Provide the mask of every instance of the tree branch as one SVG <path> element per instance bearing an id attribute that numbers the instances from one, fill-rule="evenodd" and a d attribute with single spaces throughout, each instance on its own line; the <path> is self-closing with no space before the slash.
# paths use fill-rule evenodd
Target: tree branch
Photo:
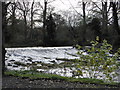
<path id="1" fill-rule="evenodd" d="M 92 2 L 102 13 L 102 10 L 96 3 L 92 1 Z"/>
<path id="2" fill-rule="evenodd" d="M 69 0 L 68 1 L 76 13 L 83 17 L 83 15 L 82 15 L 77 11 Z"/>

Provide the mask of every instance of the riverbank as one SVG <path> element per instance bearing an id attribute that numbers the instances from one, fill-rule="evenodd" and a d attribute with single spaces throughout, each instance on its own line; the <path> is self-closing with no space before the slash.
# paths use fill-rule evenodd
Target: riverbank
<path id="1" fill-rule="evenodd" d="M 2 80 L 2 86 L 3 90 L 5 89 L 3 88 L 17 88 L 15 89 L 22 88 L 26 88 L 24 89 L 30 88 L 28 89 L 32 88 L 30 89 L 35 88 L 107 88 L 111 89 L 111 88 L 115 90 L 118 90 L 118 87 L 116 86 L 103 85 L 93 84 L 89 84 L 77 82 L 70 82 L 62 80 L 56 79 L 57 80 L 49 79 L 41 79 L 35 80 L 37 79 L 22 78 L 20 77 L 10 76 L 7 75 L 3 77 Z"/>

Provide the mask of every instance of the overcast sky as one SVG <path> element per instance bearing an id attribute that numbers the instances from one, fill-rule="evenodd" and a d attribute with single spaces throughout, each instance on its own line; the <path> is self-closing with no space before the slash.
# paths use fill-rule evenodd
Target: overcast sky
<path id="1" fill-rule="evenodd" d="M 54 6 L 55 7 L 55 11 L 60 11 L 60 10 L 64 11 L 68 10 L 72 11 L 71 10 L 75 11 L 76 9 L 76 11 L 81 13 L 80 7 L 81 9 L 82 5 L 79 5 L 78 2 L 82 1 L 80 2 L 84 1 L 91 2 L 91 1 L 91 0 L 54 0 L 56 1 L 50 0 L 47 1 L 52 1 L 54 1 L 48 4 L 49 5 Z M 35 0 L 36 2 L 39 1 L 40 1 L 43 6 L 44 4 L 44 0 Z M 93 1 L 96 2 L 101 2 L 101 0 L 92 0 Z M 28 0 L 26 0 L 26 1 L 27 1 Z M 32 1 L 34 0 L 31 0 Z M 103 1 L 104 0 L 102 0 L 102 1 Z M 108 1 L 109 1 L 110 0 L 108 0 Z M 88 8 L 89 8 L 89 7 L 88 6 Z M 30 0 L 29 0 L 29 1 L 30 1 Z"/>
<path id="2" fill-rule="evenodd" d="M 64 10 L 69 10 L 70 8 L 70 7 L 74 6 L 72 7 L 76 7 L 78 3 L 78 1 L 81 1 L 79 0 L 54 0 L 56 1 L 50 0 L 47 1 L 52 1 L 54 1 L 48 4 L 49 5 L 54 6 L 55 7 L 55 11 Z M 44 0 L 34 0 L 36 1 L 40 1 L 43 6 L 44 4 Z M 31 1 L 32 1 L 33 0 L 31 0 Z"/>
<path id="3" fill-rule="evenodd" d="M 73 6 L 76 7 L 78 3 L 78 1 L 79 1 L 81 0 L 57 0 L 52 3 L 50 4 L 55 5 L 56 10 L 66 10 L 71 9 L 69 8 Z M 72 4 L 72 5 L 71 6 L 71 4 Z"/>

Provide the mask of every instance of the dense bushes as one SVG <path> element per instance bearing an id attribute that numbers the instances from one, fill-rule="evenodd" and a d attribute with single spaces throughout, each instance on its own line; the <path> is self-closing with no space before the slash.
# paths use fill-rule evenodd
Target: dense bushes
<path id="1" fill-rule="evenodd" d="M 112 78 L 117 76 L 117 72 L 115 71 L 118 69 L 118 65 L 117 58 L 118 60 L 120 50 L 119 50 L 115 53 L 114 54 L 110 54 L 112 49 L 112 46 L 109 44 L 108 44 L 106 40 L 103 40 L 103 42 L 101 44 L 97 42 L 99 41 L 98 36 L 96 41 L 93 41 L 91 42 L 92 46 L 90 47 L 86 47 L 84 48 L 85 52 L 83 50 L 79 50 L 83 48 L 82 47 L 78 45 L 77 44 L 77 49 L 79 49 L 78 56 L 79 54 L 80 59 L 77 59 L 77 63 L 75 63 L 75 66 L 77 70 L 75 74 L 77 76 L 81 77 L 81 76 L 85 78 L 85 77 L 90 78 L 98 78 L 96 79 L 100 78 L 105 80 L 106 81 L 110 81 L 114 79 Z M 86 54 L 84 53 L 87 52 Z"/>

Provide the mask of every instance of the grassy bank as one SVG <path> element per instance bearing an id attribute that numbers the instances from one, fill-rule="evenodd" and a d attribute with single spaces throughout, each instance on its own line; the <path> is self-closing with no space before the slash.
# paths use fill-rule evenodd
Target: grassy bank
<path id="1" fill-rule="evenodd" d="M 83 78 L 77 78 L 67 77 L 61 76 L 54 74 L 49 74 L 43 73 L 32 71 L 7 71 L 6 70 L 5 75 L 9 75 L 14 76 L 25 78 L 34 79 L 36 80 L 43 79 L 58 80 L 62 80 L 70 82 L 79 82 L 85 84 L 91 84 L 100 85 L 115 86 L 116 87 L 117 86 L 118 88 L 119 83 L 112 82 L 110 83 L 106 83 L 102 80 L 97 79 Z"/>

